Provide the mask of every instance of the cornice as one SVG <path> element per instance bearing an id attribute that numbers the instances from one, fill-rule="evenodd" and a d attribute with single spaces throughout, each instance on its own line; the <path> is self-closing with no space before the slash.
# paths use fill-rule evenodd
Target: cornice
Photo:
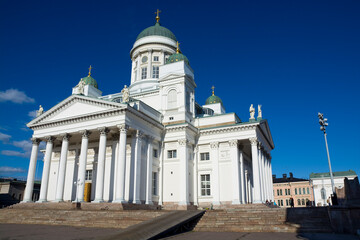
<path id="1" fill-rule="evenodd" d="M 200 134 L 201 136 L 206 135 L 220 134 L 223 133 L 236 132 L 243 131 L 254 130 L 256 129 L 258 124 L 254 124 L 250 125 L 235 125 L 227 127 L 218 128 L 208 129 L 200 129 Z"/>
<path id="2" fill-rule="evenodd" d="M 168 132 L 172 132 L 185 131 L 187 129 L 188 129 L 194 132 L 194 133 L 198 133 L 198 129 L 195 127 L 187 123 L 183 123 L 185 124 L 177 125 L 169 125 L 165 126 L 166 131 Z"/>

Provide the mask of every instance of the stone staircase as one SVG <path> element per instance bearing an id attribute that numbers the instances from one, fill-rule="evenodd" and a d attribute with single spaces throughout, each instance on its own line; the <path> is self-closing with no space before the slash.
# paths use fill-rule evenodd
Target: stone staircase
<path id="1" fill-rule="evenodd" d="M 261 204 L 253 204 L 251 205 L 239 205 L 235 207 L 223 209 L 211 210 L 207 211 L 195 227 L 194 231 L 226 232 L 333 232 L 330 223 L 326 208 L 294 208 L 290 209 L 280 208 L 271 208 Z"/>

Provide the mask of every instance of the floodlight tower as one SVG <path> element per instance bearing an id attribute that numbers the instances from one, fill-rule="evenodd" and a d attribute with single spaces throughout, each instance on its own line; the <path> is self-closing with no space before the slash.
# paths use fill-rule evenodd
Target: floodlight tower
<path id="1" fill-rule="evenodd" d="M 327 121 L 329 120 L 326 118 L 324 118 L 323 113 L 320 113 L 319 111 L 318 115 L 320 127 L 320 130 L 324 132 L 324 136 L 326 145 L 327 154 L 329 167 L 330 173 L 331 182 L 333 194 L 335 197 L 336 195 L 334 183 L 333 176 L 330 159 L 328 146 L 327 139 L 326 128 L 328 125 Z"/>

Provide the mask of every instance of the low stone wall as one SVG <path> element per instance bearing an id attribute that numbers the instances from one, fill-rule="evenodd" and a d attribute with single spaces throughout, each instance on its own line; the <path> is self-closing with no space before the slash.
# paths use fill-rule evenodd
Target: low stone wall
<path id="1" fill-rule="evenodd" d="M 344 233 L 357 234 L 357 232 L 360 228 L 360 207 L 341 207 L 333 206 L 328 208 L 328 211 L 332 228 L 333 228 L 336 233 Z"/>

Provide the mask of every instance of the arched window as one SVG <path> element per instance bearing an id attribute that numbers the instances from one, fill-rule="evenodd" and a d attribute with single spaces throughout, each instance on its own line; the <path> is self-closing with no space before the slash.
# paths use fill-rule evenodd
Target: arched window
<path id="1" fill-rule="evenodd" d="M 177 94 L 176 90 L 170 90 L 168 93 L 167 99 L 168 103 L 168 109 L 175 108 L 177 107 Z"/>
<path id="2" fill-rule="evenodd" d="M 302 205 L 301 204 L 300 199 L 297 199 L 298 206 Z"/>
<path id="3" fill-rule="evenodd" d="M 321 197 L 322 199 L 326 199 L 326 192 L 325 188 L 322 188 L 321 191 Z"/>

